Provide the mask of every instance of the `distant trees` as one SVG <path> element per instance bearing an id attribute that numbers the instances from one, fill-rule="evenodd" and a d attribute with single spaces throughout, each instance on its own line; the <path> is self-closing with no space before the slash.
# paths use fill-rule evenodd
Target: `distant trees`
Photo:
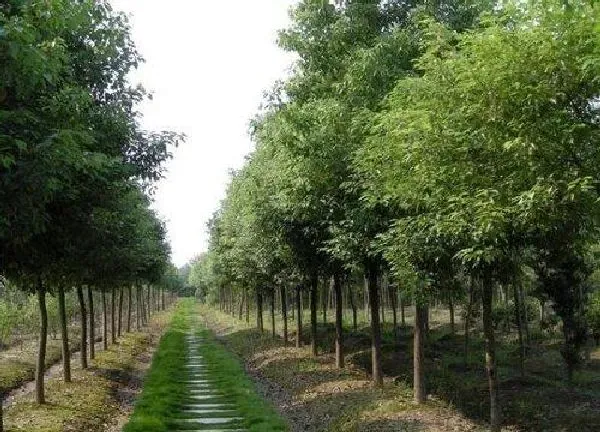
<path id="1" fill-rule="evenodd" d="M 60 314 L 65 380 L 69 381 L 69 353 L 64 294 L 74 286 L 78 289 L 83 325 L 86 313 L 82 287 L 115 290 L 135 283 L 158 284 L 168 264 L 169 252 L 162 224 L 148 208 L 149 202 L 143 191 L 151 192 L 153 182 L 161 177 L 163 163 L 171 156 L 170 149 L 183 138 L 172 132 L 150 133 L 140 129 L 136 104 L 147 96 L 142 87 L 131 87 L 126 80 L 127 74 L 142 60 L 132 43 L 126 16 L 113 11 L 108 1 L 74 1 L 54 0 L 49 2 L 5 1 L 0 7 L 0 166 L 0 272 L 38 295 L 40 312 L 40 340 L 36 400 L 44 403 L 43 378 L 47 328 L 46 292 L 57 292 Z M 90 331 L 93 336 L 93 322 L 90 318 Z"/>

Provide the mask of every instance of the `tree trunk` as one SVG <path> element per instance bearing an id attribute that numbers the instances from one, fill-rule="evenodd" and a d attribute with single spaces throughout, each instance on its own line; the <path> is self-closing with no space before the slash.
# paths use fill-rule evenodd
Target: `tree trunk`
<path id="1" fill-rule="evenodd" d="M 518 292 L 521 302 L 521 307 L 523 319 L 523 330 L 525 334 L 525 345 L 528 345 L 530 343 L 529 324 L 529 320 L 528 313 L 526 305 L 524 292 L 522 287 L 519 283 L 518 288 Z"/>
<path id="2" fill-rule="evenodd" d="M 136 287 L 136 330 L 139 331 L 141 327 L 141 313 L 142 309 L 141 300 L 141 291 L 140 293 L 141 288 L 138 284 Z"/>
<path id="3" fill-rule="evenodd" d="M 64 287 L 59 283 L 58 290 L 58 303 L 60 327 L 62 342 L 63 377 L 64 381 L 68 383 L 71 382 L 71 371 L 70 354 L 68 333 L 66 312 Z"/>
<path id="4" fill-rule="evenodd" d="M 378 268 L 374 263 L 370 263 L 366 269 L 368 285 L 368 295 L 370 304 L 371 320 L 372 348 L 372 380 L 376 386 L 383 386 L 382 367 L 381 338 L 381 327 L 379 317 L 379 299 L 377 282 L 378 278 Z"/>
<path id="5" fill-rule="evenodd" d="M 521 377 L 524 377 L 525 371 L 525 346 L 523 338 L 523 325 L 522 320 L 523 316 L 521 308 L 521 301 L 517 286 L 516 284 L 513 284 L 513 292 L 515 308 L 515 315 L 518 333 L 519 349 L 519 368 Z"/>
<path id="6" fill-rule="evenodd" d="M 342 322 L 342 284 L 340 272 L 335 272 L 333 278 L 333 289 L 335 297 L 335 351 L 336 367 L 340 369 L 344 367 L 343 335 Z"/>
<path id="7" fill-rule="evenodd" d="M 366 322 L 370 321 L 369 320 L 369 288 L 368 277 L 365 273 L 364 280 L 363 294 L 364 306 L 364 317 Z"/>
<path id="8" fill-rule="evenodd" d="M 40 328 L 38 353 L 36 365 L 36 380 L 35 384 L 36 402 L 39 404 L 45 404 L 44 381 L 45 363 L 47 342 L 48 318 L 46 304 L 46 289 L 40 277 L 38 279 L 38 289 L 37 289 L 40 317 Z"/>
<path id="9" fill-rule="evenodd" d="M 238 319 L 241 321 L 243 317 L 243 315 L 244 305 L 245 297 L 243 293 L 240 295 L 240 299 L 238 313 Z"/>
<path id="10" fill-rule="evenodd" d="M 323 322 L 324 326 L 327 322 L 327 305 L 328 307 L 327 301 L 328 291 L 328 287 L 326 283 L 323 283 L 323 286 L 321 291 L 322 299 L 322 304 Z M 329 289 L 331 289 L 331 286 L 329 286 Z"/>
<path id="11" fill-rule="evenodd" d="M 400 304 L 401 320 L 401 324 L 402 328 L 406 327 L 405 312 L 405 303 L 403 294 L 400 291 L 399 295 L 400 299 Z"/>
<path id="12" fill-rule="evenodd" d="M 127 333 L 131 333 L 131 324 L 132 304 L 132 290 L 131 285 L 128 285 L 128 295 L 127 314 L 127 318 L 126 329 Z"/>
<path id="13" fill-rule="evenodd" d="M 455 317 L 454 302 L 451 296 L 449 299 L 449 304 L 450 324 L 450 330 L 452 335 L 456 334 L 455 333 Z"/>
<path id="14" fill-rule="evenodd" d="M 165 294 L 165 290 L 163 287 L 161 290 L 161 309 L 164 311 L 166 309 Z"/>
<path id="15" fill-rule="evenodd" d="M 311 323 L 311 352 L 313 356 L 317 356 L 318 352 L 317 347 L 317 300 L 318 278 L 316 273 L 311 276 L 310 285 L 310 301 Z"/>
<path id="16" fill-rule="evenodd" d="M 95 316 L 93 298 L 93 294 L 92 287 L 88 286 L 87 292 L 88 296 L 89 318 L 89 355 L 91 361 L 95 358 Z"/>
<path id="17" fill-rule="evenodd" d="M 104 290 L 102 290 L 101 293 L 102 300 L 103 314 L 103 349 L 106 350 L 108 349 L 108 319 L 107 312 L 106 295 Z"/>
<path id="18" fill-rule="evenodd" d="M 352 287 L 352 286 L 349 282 L 348 287 L 348 296 L 351 308 L 352 308 L 353 330 L 357 332 L 357 308 Z"/>
<path id="19" fill-rule="evenodd" d="M 397 296 L 396 294 L 397 288 L 394 287 L 394 288 L 390 290 L 390 286 L 388 284 L 388 293 L 391 305 L 392 310 L 393 328 L 393 332 L 394 338 L 396 341 L 398 337 L 397 320 L 397 302 L 396 304 Z"/>
<path id="20" fill-rule="evenodd" d="M 465 335 L 464 356 L 464 363 L 466 367 L 468 363 L 469 351 L 470 336 L 471 316 L 474 299 L 474 281 L 472 277 L 469 284 L 469 298 L 465 315 L 464 330 Z"/>
<path id="21" fill-rule="evenodd" d="M 299 284 L 296 288 L 296 299 L 295 297 L 296 303 L 296 347 L 299 348 L 302 346 L 302 298 L 301 287 Z"/>
<path id="22" fill-rule="evenodd" d="M 115 314 L 116 308 L 116 294 L 114 286 L 111 290 L 111 305 L 110 303 L 111 313 L 110 315 L 111 319 L 111 343 L 114 344 L 116 343 L 116 318 Z"/>
<path id="23" fill-rule="evenodd" d="M 280 285 L 281 308 L 282 309 L 283 329 L 283 335 L 284 345 L 287 346 L 288 342 L 288 325 L 287 302 L 287 294 L 285 284 Z"/>
<path id="24" fill-rule="evenodd" d="M 483 295 L 482 299 L 483 315 L 483 322 L 485 342 L 486 374 L 487 372 L 490 398 L 490 426 L 491 432 L 499 432 L 501 424 L 501 415 L 498 398 L 498 380 L 496 366 L 495 339 L 492 316 L 492 284 L 490 279 L 486 278 L 483 285 Z"/>
<path id="25" fill-rule="evenodd" d="M 76 289 L 78 299 L 80 307 L 81 330 L 80 349 L 80 353 L 81 363 L 82 369 L 88 369 L 87 358 L 87 314 L 83 292 L 83 288 L 79 285 Z"/>
<path id="26" fill-rule="evenodd" d="M 380 299 L 381 317 L 381 321 L 384 325 L 385 323 L 385 303 L 386 297 L 387 279 L 382 276 L 380 278 L 380 286 L 379 295 Z"/>
<path id="27" fill-rule="evenodd" d="M 415 307 L 415 322 L 413 340 L 413 383 L 414 401 L 418 404 L 424 403 L 426 401 L 427 397 L 425 386 L 424 355 L 425 327 L 425 319 L 428 313 L 428 308 L 425 306 L 417 303 Z"/>
<path id="28" fill-rule="evenodd" d="M 124 289 L 120 288 L 119 292 L 118 311 L 117 335 L 119 338 L 122 334 L 122 317 L 123 307 L 124 293 Z"/>
<path id="29" fill-rule="evenodd" d="M 149 324 L 151 315 L 151 304 L 150 293 L 151 287 L 149 284 L 147 287 L 147 299 L 146 306 L 147 316 L 146 323 Z"/>
<path id="30" fill-rule="evenodd" d="M 263 296 L 259 289 L 257 287 L 256 294 L 257 318 L 257 326 L 258 330 L 262 333 L 264 331 L 263 318 Z"/>
<path id="31" fill-rule="evenodd" d="M 250 306 L 249 297 L 248 288 L 245 288 L 244 293 L 246 300 L 245 305 L 246 323 L 249 324 L 250 322 Z"/>
<path id="32" fill-rule="evenodd" d="M 270 311 L 271 321 L 272 335 L 272 339 L 274 340 L 276 339 L 276 335 L 275 314 L 275 307 L 276 291 L 274 287 L 271 291 L 271 298 Z"/>

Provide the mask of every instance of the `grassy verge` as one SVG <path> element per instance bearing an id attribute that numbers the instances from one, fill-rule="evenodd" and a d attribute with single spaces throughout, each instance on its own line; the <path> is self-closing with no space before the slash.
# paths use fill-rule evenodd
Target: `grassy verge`
<path id="1" fill-rule="evenodd" d="M 219 391 L 224 394 L 227 401 L 236 405 L 238 411 L 243 419 L 239 426 L 249 431 L 261 432 L 266 431 L 287 431 L 287 426 L 271 405 L 258 395 L 251 380 L 247 377 L 241 360 L 216 340 L 212 332 L 202 329 L 199 333 L 203 341 L 200 348 L 200 352 L 206 363 L 210 375 Z"/>
<path id="2" fill-rule="evenodd" d="M 185 386 L 181 382 L 187 378 L 186 364 L 185 335 L 189 329 L 189 315 L 194 301 L 186 300 L 180 303 L 175 312 L 171 325 L 161 339 L 158 349 L 154 356 L 151 368 L 146 377 L 142 394 L 135 407 L 135 411 L 122 432 L 165 432 L 170 430 L 170 420 L 177 412 L 181 404 L 185 399 L 187 395 Z"/>
<path id="3" fill-rule="evenodd" d="M 33 394 L 17 398 L 16 402 L 6 410 L 5 421 L 6 430 L 29 432 L 53 432 L 76 431 L 101 432 L 121 414 L 120 406 L 116 397 L 119 389 L 125 387 L 135 370 L 141 366 L 139 356 L 147 351 L 157 340 L 170 318 L 170 312 L 155 314 L 149 327 L 142 332 L 125 334 L 116 345 L 110 346 L 107 351 L 97 352 L 95 360 L 91 362 L 91 368 L 85 371 L 80 369 L 78 364 L 74 364 L 73 383 L 66 384 L 59 378 L 53 378 L 47 381 L 46 386 L 47 404 L 41 406 L 34 403 Z"/>

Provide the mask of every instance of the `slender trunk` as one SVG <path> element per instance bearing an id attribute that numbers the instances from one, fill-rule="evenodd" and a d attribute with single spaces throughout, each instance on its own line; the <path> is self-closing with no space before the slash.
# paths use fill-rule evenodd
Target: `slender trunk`
<path id="1" fill-rule="evenodd" d="M 368 276 L 368 295 L 370 303 L 371 321 L 372 347 L 372 380 L 376 386 L 383 386 L 382 367 L 381 338 L 381 326 L 379 318 L 379 299 L 377 282 L 378 278 L 378 269 L 376 265 L 371 262 L 367 267 L 366 272 Z"/>
<path id="2" fill-rule="evenodd" d="M 385 296 L 387 285 L 387 281 L 384 277 L 380 277 L 380 286 L 379 295 L 380 299 L 381 315 L 381 321 L 384 325 L 385 323 L 385 304 L 386 294 Z"/>
<path id="3" fill-rule="evenodd" d="M 317 347 L 317 298 L 318 278 L 316 273 L 311 276 L 310 285 L 310 301 L 311 323 L 311 352 L 313 356 L 317 356 L 318 352 Z"/>
<path id="4" fill-rule="evenodd" d="M 127 318 L 126 329 L 127 333 L 131 333 L 131 324 L 132 304 L 132 290 L 131 285 L 128 285 L 128 293 L 127 314 Z"/>
<path id="5" fill-rule="evenodd" d="M 490 399 L 490 426 L 491 432 L 499 432 L 501 424 L 501 416 L 498 398 L 498 380 L 496 366 L 495 339 L 492 315 L 492 284 L 490 278 L 485 278 L 483 286 L 483 295 L 482 299 L 483 317 L 483 322 L 485 342 L 485 355 L 486 371 L 488 380 Z"/>
<path id="6" fill-rule="evenodd" d="M 366 274 L 365 273 L 364 280 L 363 296 L 364 304 L 364 315 L 365 321 L 369 322 L 369 287 L 368 278 Z"/>
<path id="7" fill-rule="evenodd" d="M 102 290 L 101 295 L 102 299 L 103 317 L 103 349 L 106 350 L 108 349 L 108 319 L 107 312 L 106 295 L 104 290 Z"/>
<path id="8" fill-rule="evenodd" d="M 415 307 L 415 322 L 413 340 L 413 383 L 414 401 L 419 404 L 424 403 L 427 398 L 425 387 L 424 354 L 425 328 L 425 319 L 428 313 L 428 309 L 427 307 L 417 303 Z"/>
<path id="9" fill-rule="evenodd" d="M 401 320 L 401 324 L 402 328 L 406 327 L 405 312 L 405 304 L 404 297 L 400 291 L 399 298 L 400 296 L 400 306 Z"/>
<path id="10" fill-rule="evenodd" d="M 64 287 L 59 283 L 58 290 L 58 303 L 60 327 L 62 342 L 63 377 L 64 381 L 68 383 L 71 382 L 71 371 L 70 354 L 68 333 L 66 312 Z"/>
<path id="11" fill-rule="evenodd" d="M 238 313 L 238 319 L 241 321 L 243 317 L 244 304 L 245 298 L 244 294 L 242 293 L 240 296 L 239 308 Z"/>
<path id="12" fill-rule="evenodd" d="M 111 310 L 110 316 L 111 320 L 111 343 L 114 344 L 116 343 L 116 318 L 115 314 L 116 308 L 116 294 L 114 286 L 111 290 L 111 302 L 110 306 Z"/>
<path id="13" fill-rule="evenodd" d="M 137 285 L 139 286 L 136 286 L 136 329 L 138 332 L 141 328 L 142 322 L 142 299 L 141 286 Z"/>
<path id="14" fill-rule="evenodd" d="M 388 287 L 388 293 L 391 305 L 392 310 L 393 330 L 394 338 L 396 341 L 398 337 L 397 320 L 397 304 L 396 302 L 397 298 L 396 293 L 397 289 L 394 285 L 392 289 L 391 290 L 389 284 Z"/>
<path id="15" fill-rule="evenodd" d="M 450 326 L 451 334 L 454 335 L 455 333 L 455 317 L 454 302 L 451 296 L 449 299 L 449 306 L 450 322 Z"/>
<path id="16" fill-rule="evenodd" d="M 539 312 L 540 311 L 539 317 L 540 323 L 543 323 L 545 319 L 545 300 L 539 300 L 540 306 Z"/>
<path id="17" fill-rule="evenodd" d="M 149 323 L 151 315 L 151 304 L 150 293 L 151 287 L 152 286 L 148 285 L 147 290 L 147 297 L 146 308 L 147 314 L 146 323 L 150 324 Z"/>
<path id="18" fill-rule="evenodd" d="M 336 367 L 340 369 L 344 367 L 343 335 L 342 322 L 342 286 L 341 275 L 337 271 L 333 277 L 333 289 L 335 297 L 335 351 Z"/>
<path id="19" fill-rule="evenodd" d="M 465 316 L 464 329 L 465 336 L 464 357 L 464 361 L 465 367 L 468 363 L 470 337 L 471 317 L 474 299 L 474 281 L 472 277 L 469 286 L 469 298 L 468 302 Z"/>
<path id="20" fill-rule="evenodd" d="M 296 288 L 296 343 L 296 347 L 299 348 L 302 346 L 302 294 L 300 284 Z"/>
<path id="21" fill-rule="evenodd" d="M 81 329 L 81 337 L 80 341 L 81 347 L 80 356 L 82 369 L 87 369 L 88 366 L 87 361 L 87 314 L 85 302 L 83 293 L 83 289 L 81 286 L 77 286 L 76 290 L 79 303 L 80 307 Z"/>
<path id="22" fill-rule="evenodd" d="M 327 284 L 323 282 L 323 286 L 321 291 L 322 299 L 322 304 L 323 322 L 324 326 L 327 322 L 327 295 L 328 291 Z"/>
<path id="23" fill-rule="evenodd" d="M 88 296 L 89 318 L 89 355 L 91 361 L 95 358 L 95 317 L 92 286 L 88 286 L 87 292 Z"/>
<path id="24" fill-rule="evenodd" d="M 282 311 L 283 329 L 283 335 L 284 345 L 287 346 L 288 342 L 288 325 L 287 302 L 287 295 L 286 288 L 283 283 L 280 287 L 281 307 Z"/>
<path id="25" fill-rule="evenodd" d="M 248 288 L 245 288 L 244 293 L 246 300 L 245 309 L 246 319 L 246 323 L 249 324 L 250 322 L 250 304 L 249 297 Z"/>
<path id="26" fill-rule="evenodd" d="M 119 338 L 122 334 L 122 316 L 123 308 L 124 294 L 124 290 L 122 287 L 119 291 L 118 312 L 117 334 Z"/>
<path id="27" fill-rule="evenodd" d="M 275 314 L 275 306 L 276 290 L 273 288 L 271 291 L 271 298 L 270 311 L 271 321 L 272 335 L 272 339 L 274 340 L 276 339 L 276 335 Z"/>
<path id="28" fill-rule="evenodd" d="M 36 402 L 39 404 L 45 404 L 44 381 L 45 363 L 47 342 L 48 318 L 46 304 L 46 289 L 40 277 L 38 279 L 38 289 L 37 289 L 40 317 L 40 328 L 38 353 L 36 365 L 36 380 L 35 384 L 36 394 Z"/>
<path id="29" fill-rule="evenodd" d="M 521 301 L 518 290 L 517 285 L 513 283 L 513 292 L 515 308 L 515 315 L 518 333 L 519 349 L 519 368 L 521 377 L 524 377 L 525 371 L 524 362 L 525 364 L 525 346 L 523 338 L 523 327 L 522 318 Z"/>
<path id="30" fill-rule="evenodd" d="M 529 319 L 525 299 L 523 288 L 520 284 L 518 287 L 518 294 L 520 298 L 521 302 L 521 307 L 523 319 L 522 323 L 523 327 L 523 330 L 525 334 L 525 345 L 528 345 L 530 343 L 529 324 Z"/>
<path id="31" fill-rule="evenodd" d="M 164 311 L 166 309 L 165 294 L 165 290 L 163 287 L 161 290 L 161 309 Z"/>
<path id="32" fill-rule="evenodd" d="M 357 331 L 357 308 L 354 297 L 353 289 L 351 284 L 348 284 L 348 298 L 352 309 L 353 329 L 355 331 Z"/>
<path id="33" fill-rule="evenodd" d="M 264 331 L 263 320 L 263 296 L 260 290 L 257 287 L 256 294 L 257 318 L 257 326 L 258 330 L 262 333 Z"/>

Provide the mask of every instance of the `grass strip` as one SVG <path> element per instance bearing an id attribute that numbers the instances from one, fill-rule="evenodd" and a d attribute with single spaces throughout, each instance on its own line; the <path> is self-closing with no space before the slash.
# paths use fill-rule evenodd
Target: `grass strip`
<path id="1" fill-rule="evenodd" d="M 243 419 L 239 425 L 251 432 L 278 431 L 287 431 L 287 425 L 270 404 L 258 395 L 253 383 L 246 374 L 239 358 L 229 351 L 220 343 L 216 340 L 214 334 L 206 329 L 202 329 L 197 332 L 203 341 L 200 345 L 199 352 L 203 357 L 212 380 L 214 380 L 218 389 L 230 403 L 235 404 L 238 412 Z"/>
<path id="2" fill-rule="evenodd" d="M 187 398 L 187 390 L 183 382 L 189 377 L 185 367 L 186 361 L 185 336 L 189 331 L 189 318 L 193 304 L 193 300 L 184 300 L 178 305 L 173 317 L 170 327 L 161 339 L 158 349 L 154 356 L 150 370 L 146 376 L 143 390 L 128 424 L 124 427 L 123 432 L 166 432 L 171 430 L 170 420 L 180 409 L 182 402 Z"/>

